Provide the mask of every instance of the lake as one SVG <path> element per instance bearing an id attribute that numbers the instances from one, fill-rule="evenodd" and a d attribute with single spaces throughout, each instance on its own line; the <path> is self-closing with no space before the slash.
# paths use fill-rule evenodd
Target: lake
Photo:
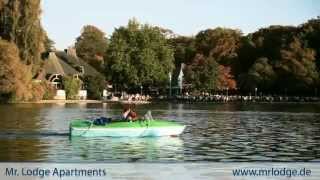
<path id="1" fill-rule="evenodd" d="M 320 104 L 266 103 L 252 103 L 246 104 L 242 103 L 208 104 L 201 103 L 193 104 L 155 103 L 135 106 L 138 114 L 143 115 L 147 110 L 151 110 L 154 118 L 170 119 L 188 126 L 180 137 L 142 138 L 110 138 L 106 137 L 94 138 L 69 138 L 69 124 L 72 119 L 85 118 L 95 118 L 101 116 L 113 117 L 120 114 L 122 110 L 121 105 L 113 104 L 20 104 L 0 105 L 0 161 L 20 161 L 73 162 L 177 162 L 193 161 L 210 162 L 275 161 L 279 162 L 298 161 L 320 161 Z"/>

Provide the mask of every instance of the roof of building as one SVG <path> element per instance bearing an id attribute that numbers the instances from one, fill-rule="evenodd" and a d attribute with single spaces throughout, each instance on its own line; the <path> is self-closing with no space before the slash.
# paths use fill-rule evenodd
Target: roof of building
<path id="1" fill-rule="evenodd" d="M 59 74 L 63 76 L 68 75 L 74 75 L 78 74 L 78 75 L 82 74 L 92 76 L 103 76 L 103 75 L 90 65 L 80 58 L 76 56 L 75 51 L 76 50 L 68 49 L 68 51 L 60 51 L 52 52 L 48 53 L 46 58 L 44 58 L 44 62 L 43 71 L 38 75 L 42 74 L 42 76 L 46 74 Z M 39 78 L 41 77 L 36 77 Z"/>
<path id="2" fill-rule="evenodd" d="M 46 58 L 45 60 L 44 66 L 44 70 L 46 74 L 59 74 L 64 76 L 67 75 L 71 75 L 80 74 L 80 72 L 75 69 L 62 60 L 63 59 L 58 58 L 54 52 L 53 52 L 49 53 L 47 60 Z"/>
<path id="3" fill-rule="evenodd" d="M 79 71 L 81 66 L 84 68 L 84 73 L 85 75 L 96 76 L 101 76 L 103 75 L 94 68 L 83 60 L 81 58 L 77 57 L 75 53 L 68 53 L 72 50 L 68 49 L 68 51 L 58 51 L 56 52 L 56 56 L 58 57 L 71 66 Z"/>

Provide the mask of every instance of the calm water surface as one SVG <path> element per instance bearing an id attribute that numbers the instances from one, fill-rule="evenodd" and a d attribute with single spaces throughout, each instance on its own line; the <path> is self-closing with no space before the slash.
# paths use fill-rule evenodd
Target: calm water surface
<path id="1" fill-rule="evenodd" d="M 68 162 L 100 161 L 109 162 L 130 162 L 134 161 L 147 162 L 215 161 L 316 161 L 320 162 L 320 104 L 174 104 L 162 103 L 137 106 L 137 110 L 141 115 L 150 109 L 155 118 L 169 119 L 188 125 L 181 137 L 139 138 L 70 138 L 68 130 L 69 122 L 76 118 L 92 118 L 102 116 L 111 116 L 118 115 L 122 110 L 120 105 L 102 104 L 34 104 L 0 105 L 0 161 L 35 161 Z"/>

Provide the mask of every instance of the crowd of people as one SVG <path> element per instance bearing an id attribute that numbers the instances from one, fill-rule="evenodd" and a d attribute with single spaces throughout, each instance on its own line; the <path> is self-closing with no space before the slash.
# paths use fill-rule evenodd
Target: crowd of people
<path id="1" fill-rule="evenodd" d="M 161 95 L 157 97 L 152 97 L 150 95 L 132 94 L 123 93 L 120 97 L 112 96 L 115 97 L 110 99 L 114 100 L 116 98 L 117 101 L 124 101 L 128 103 L 132 102 L 136 103 L 143 102 L 150 102 L 152 98 L 156 100 L 174 100 L 190 102 L 320 102 L 320 97 L 316 96 L 298 96 L 276 95 L 264 95 L 260 94 L 254 95 L 238 95 L 216 94 L 212 94 L 205 92 L 197 94 L 190 94 L 187 92 L 181 95 L 173 95 L 170 97 L 165 95 Z"/>
<path id="2" fill-rule="evenodd" d="M 120 98 L 120 100 L 133 101 L 147 101 L 151 100 L 151 96 L 147 95 L 143 95 L 136 93 L 138 94 L 123 94 Z"/>
<path id="3" fill-rule="evenodd" d="M 194 102 L 319 102 L 320 98 L 318 97 L 297 96 L 291 96 L 271 95 L 256 95 L 258 96 L 252 95 L 224 95 L 214 94 L 204 93 L 206 94 L 195 95 L 191 95 L 187 94 L 174 96 L 171 98 L 179 101 Z M 163 96 L 158 98 L 161 100 L 168 99 L 168 97 Z"/>

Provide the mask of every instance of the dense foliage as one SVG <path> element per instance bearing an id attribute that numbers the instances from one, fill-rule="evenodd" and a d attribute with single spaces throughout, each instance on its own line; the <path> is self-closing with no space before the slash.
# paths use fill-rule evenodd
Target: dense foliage
<path id="1" fill-rule="evenodd" d="M 37 84 L 32 81 L 33 76 L 38 72 L 42 64 L 41 59 L 41 54 L 46 50 L 45 45 L 47 36 L 40 23 L 40 16 L 41 12 L 40 7 L 40 0 L 0 0 L 0 36 L 1 46 L 0 51 L 1 55 L 0 80 L 1 81 L 0 86 L 0 99 L 7 101 L 25 101 L 42 99 L 47 87 L 42 84 Z"/>
<path id="2" fill-rule="evenodd" d="M 319 86 L 319 69 L 316 68 L 316 61 L 320 61 L 317 56 L 320 52 L 316 47 L 310 46 L 310 40 L 306 38 L 310 36 L 309 32 L 313 34 L 316 28 L 308 32 L 307 27 L 308 27 L 309 22 L 299 27 L 275 26 L 271 26 L 268 28 L 264 28 L 254 33 L 247 35 L 245 39 L 239 48 L 240 55 L 238 60 L 239 64 L 238 66 L 240 70 L 236 75 L 238 78 L 238 84 L 242 91 L 252 91 L 255 87 L 266 93 L 287 94 L 313 94 Z M 315 20 L 311 20 L 313 24 Z"/>
<path id="3" fill-rule="evenodd" d="M 146 24 L 141 26 L 135 19 L 129 21 L 127 27 L 116 28 L 110 39 L 110 45 L 106 55 L 106 74 L 108 78 L 116 87 L 125 89 L 130 88 L 136 88 L 142 86 L 146 87 L 155 86 L 162 87 L 166 85 L 168 81 L 168 73 L 172 71 L 174 58 L 173 54 L 173 50 L 169 45 L 161 28 L 151 26 Z"/>
<path id="4" fill-rule="evenodd" d="M 0 34 L 1 38 L 7 40 L 16 44 L 19 50 L 20 57 L 22 62 L 27 65 L 31 65 L 33 74 L 35 74 L 40 67 L 41 63 L 41 54 L 44 50 L 44 43 L 46 35 L 41 25 L 40 19 L 41 9 L 40 11 L 41 1 L 39 0 L 0 0 L 2 6 L 0 6 Z"/>
<path id="5" fill-rule="evenodd" d="M 43 95 L 44 91 L 42 87 L 34 85 L 31 81 L 31 73 L 30 68 L 21 62 L 18 49 L 14 43 L 11 43 L 4 40 L 0 40 L 0 95 L 0 99 L 4 101 L 26 101 L 36 99 Z"/>
<path id="6" fill-rule="evenodd" d="M 85 76 L 84 81 L 86 90 L 87 90 L 89 100 L 90 99 L 101 99 L 103 90 L 105 89 L 105 81 L 104 77 L 100 76 Z"/>
<path id="7" fill-rule="evenodd" d="M 76 41 L 75 46 L 77 55 L 91 65 L 97 69 L 97 70 L 102 71 L 103 69 L 104 60 L 103 57 L 106 51 L 107 47 L 107 38 L 105 37 L 105 33 L 96 27 L 91 25 L 88 25 L 83 27 L 81 35 L 76 39 Z"/>
<path id="8" fill-rule="evenodd" d="M 81 34 L 76 40 L 75 46 L 77 55 L 106 76 L 104 77 L 83 77 L 88 92 L 89 98 L 100 98 L 105 85 L 104 78 L 118 90 L 137 90 L 155 87 L 163 90 L 168 88 L 169 73 L 173 74 L 173 86 L 176 86 L 180 68 L 183 66 L 185 91 L 222 91 L 229 90 L 241 94 L 248 94 L 257 90 L 261 93 L 270 94 L 309 95 L 316 95 L 320 86 L 320 18 L 318 17 L 298 26 L 273 26 L 262 28 L 255 32 L 245 35 L 239 30 L 226 28 L 204 29 L 192 37 L 177 36 L 170 30 L 163 28 L 139 23 L 134 19 L 130 20 L 127 26 L 117 27 L 109 39 L 101 29 L 91 25 L 83 27 Z M 0 0 L 0 98 L 5 99 L 24 101 L 45 98 L 51 98 L 54 93 L 47 83 L 33 83 L 33 79 L 43 64 L 41 60 L 41 53 L 54 50 L 54 43 L 47 35 L 40 23 L 41 10 L 40 5 L 41 0 Z M 79 81 L 66 76 L 63 82 L 69 99 L 75 99 L 81 85 Z"/>
<path id="9" fill-rule="evenodd" d="M 236 82 L 233 75 L 236 65 L 238 56 L 237 52 L 241 38 L 241 31 L 222 28 L 218 28 L 214 29 L 208 29 L 200 32 L 194 37 L 179 37 L 169 40 L 175 49 L 175 61 L 176 69 L 179 69 L 181 63 L 187 64 L 184 69 L 185 79 L 185 84 L 191 84 L 191 90 L 200 90 L 204 91 L 217 90 L 219 91 L 229 89 L 236 89 Z M 175 76 L 177 76 L 178 71 L 175 71 Z"/>
<path id="10" fill-rule="evenodd" d="M 72 77 L 66 76 L 64 77 L 63 78 L 63 86 L 66 93 L 66 98 L 69 99 L 74 100 L 72 99 L 77 99 L 78 97 L 78 93 L 81 87 L 81 81 L 78 79 Z"/>
<path id="11" fill-rule="evenodd" d="M 319 56 L 320 52 L 319 40 L 320 34 L 320 18 L 313 19 L 297 27 L 289 26 L 271 26 L 267 28 L 263 28 L 256 32 L 244 36 L 239 30 L 235 30 L 222 28 L 208 29 L 200 32 L 194 37 L 179 37 L 169 40 L 175 49 L 175 61 L 176 69 L 180 69 L 180 63 L 185 63 L 187 67 L 183 70 L 186 76 L 184 84 L 192 84 L 192 89 L 204 90 L 208 91 L 213 90 L 220 90 L 233 89 L 240 93 L 248 93 L 253 92 L 256 88 L 261 92 L 271 94 L 284 94 L 315 95 L 319 86 L 319 68 L 320 60 Z"/>

